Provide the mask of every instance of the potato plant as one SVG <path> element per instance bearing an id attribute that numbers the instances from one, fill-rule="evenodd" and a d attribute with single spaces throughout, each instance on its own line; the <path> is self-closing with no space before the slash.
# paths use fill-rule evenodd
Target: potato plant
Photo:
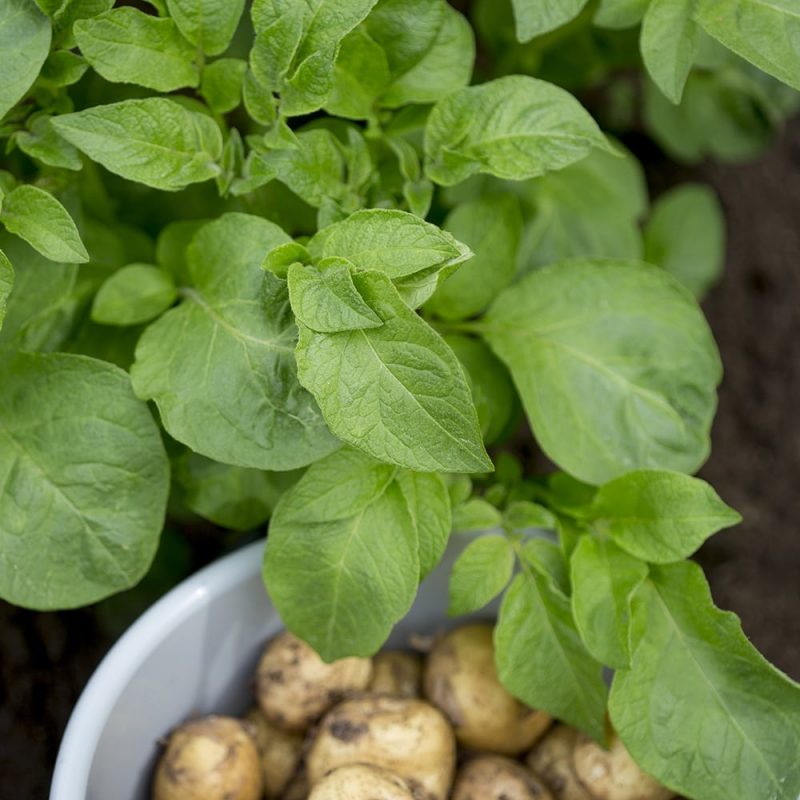
<path id="1" fill-rule="evenodd" d="M 608 131 L 623 133 L 637 119 L 666 150 L 681 160 L 750 158 L 799 102 L 800 18 L 795 0 L 477 0 L 454 7 L 441 0 L 155 0 L 115 6 L 113 0 L 4 0 L 0 5 L 0 225 L 0 598 L 24 606 L 48 610 L 89 604 L 138 583 L 153 561 L 166 514 L 195 514 L 227 530 L 252 531 L 268 523 L 264 584 L 289 629 L 328 661 L 377 653 L 455 532 L 486 531 L 467 547 L 451 574 L 450 612 L 467 614 L 501 597 L 495 640 L 495 672 L 513 697 L 607 745 L 607 717 L 636 762 L 670 789 L 698 800 L 796 800 L 800 789 L 800 696 L 797 685 L 760 658 L 733 616 L 714 607 L 702 570 L 688 559 L 708 537 L 740 520 L 708 484 L 693 476 L 706 459 L 722 366 L 698 300 L 719 276 L 725 231 L 718 201 L 706 186 L 682 185 L 650 204 L 639 163 Z M 529 434 L 554 467 L 536 475 L 513 454 Z M 574 95 L 599 86 L 607 93 L 595 120 Z M 631 88 L 629 68 L 642 65 L 645 76 Z"/>

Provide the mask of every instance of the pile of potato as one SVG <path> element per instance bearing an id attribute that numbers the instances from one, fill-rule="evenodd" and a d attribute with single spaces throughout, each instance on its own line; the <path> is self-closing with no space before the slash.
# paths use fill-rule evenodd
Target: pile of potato
<path id="1" fill-rule="evenodd" d="M 191 721 L 172 732 L 155 774 L 153 800 L 441 800 L 666 800 L 673 795 L 637 767 L 617 738 L 608 752 L 578 731 L 553 721 L 547 714 L 523 706 L 503 689 L 495 672 L 491 625 L 466 625 L 436 640 L 426 659 L 409 652 L 383 651 L 372 659 L 348 658 L 326 665 L 309 646 L 287 632 L 277 636 L 267 646 L 258 666 L 255 684 L 258 704 L 241 720 L 217 715 Z"/>

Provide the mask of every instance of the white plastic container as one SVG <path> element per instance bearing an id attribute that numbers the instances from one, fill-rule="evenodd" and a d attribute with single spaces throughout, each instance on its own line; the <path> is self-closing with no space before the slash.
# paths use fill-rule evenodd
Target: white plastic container
<path id="1" fill-rule="evenodd" d="M 231 554 L 189 578 L 149 609 L 121 638 L 104 659 L 86 687 L 70 719 L 58 756 L 49 800 L 147 800 L 149 787 L 160 739 L 174 726 L 189 717 L 214 712 L 240 714 L 252 703 L 251 678 L 264 641 L 283 627 L 265 591 L 261 579 L 262 541 Z M 423 583 L 412 609 L 396 628 L 389 644 L 405 647 L 411 634 L 428 634 L 447 627 L 447 581 L 454 559 L 472 537 L 454 536 L 442 563 Z M 486 609 L 485 616 L 494 616 L 494 609 Z"/>

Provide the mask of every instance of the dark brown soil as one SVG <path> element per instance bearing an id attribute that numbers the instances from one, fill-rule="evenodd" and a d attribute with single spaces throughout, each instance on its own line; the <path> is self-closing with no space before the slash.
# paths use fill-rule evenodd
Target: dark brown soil
<path id="1" fill-rule="evenodd" d="M 746 632 L 767 657 L 797 680 L 800 675 L 800 523 L 795 517 L 800 478 L 800 174 L 800 123 L 797 119 L 764 159 L 746 166 L 708 165 L 696 170 L 679 170 L 649 148 L 640 152 L 647 162 L 649 178 L 655 192 L 682 180 L 707 180 L 718 190 L 727 213 L 729 228 L 728 266 L 723 281 L 704 305 L 720 346 L 726 371 L 714 433 L 713 455 L 702 473 L 728 502 L 744 514 L 743 526 L 714 538 L 701 552 L 717 603 L 740 614 Z M 90 610 L 45 615 L 19 610 L 0 603 L 0 797 L 45 798 L 60 737 L 79 692 L 114 638 Z"/>

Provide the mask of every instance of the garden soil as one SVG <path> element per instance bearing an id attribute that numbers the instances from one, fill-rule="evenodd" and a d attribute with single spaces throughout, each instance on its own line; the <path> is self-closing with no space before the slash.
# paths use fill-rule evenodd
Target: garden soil
<path id="1" fill-rule="evenodd" d="M 644 140 L 627 142 L 645 162 L 653 194 L 686 180 L 705 180 L 718 189 L 730 227 L 726 276 L 703 304 L 721 349 L 726 372 L 713 434 L 713 454 L 701 473 L 744 518 L 743 524 L 714 538 L 700 553 L 717 603 L 738 613 L 749 637 L 766 656 L 795 679 L 800 677 L 800 362 L 800 120 L 795 121 L 763 160 L 744 166 L 706 165 L 696 169 L 678 169 Z M 90 674 L 114 639 L 91 609 L 60 613 L 32 613 L 0 603 L 0 798 L 45 799 L 59 742 L 70 712 Z M 199 562 L 211 556 L 213 549 L 205 546 Z"/>

